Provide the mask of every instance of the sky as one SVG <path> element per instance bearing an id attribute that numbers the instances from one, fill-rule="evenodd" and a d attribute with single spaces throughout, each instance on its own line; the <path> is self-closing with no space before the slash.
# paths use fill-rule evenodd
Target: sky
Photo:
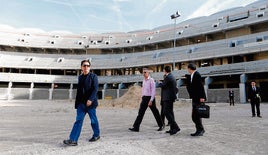
<path id="1" fill-rule="evenodd" d="M 10 26 L 17 29 L 30 29 L 38 31 L 53 32 L 58 31 L 76 33 L 95 33 L 118 32 L 127 32 L 139 30 L 150 29 L 169 24 L 173 24 L 175 22 L 169 18 L 173 14 L 178 10 L 182 15 L 177 19 L 177 23 L 193 18 L 201 16 L 207 16 L 216 12 L 235 7 L 244 6 L 258 0 L 0 0 L 1 4 L 0 15 L 0 28 Z"/>

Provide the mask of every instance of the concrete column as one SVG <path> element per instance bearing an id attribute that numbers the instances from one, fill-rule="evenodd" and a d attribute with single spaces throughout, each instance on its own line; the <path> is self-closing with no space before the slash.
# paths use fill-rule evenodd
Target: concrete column
<path id="1" fill-rule="evenodd" d="M 121 97 L 120 96 L 120 89 L 123 89 L 124 88 L 124 84 L 122 83 L 121 82 L 118 86 L 117 93 L 117 98 Z"/>
<path id="2" fill-rule="evenodd" d="M 13 98 L 12 94 L 11 93 L 12 83 L 11 80 L 8 84 L 7 93 L 7 99 L 10 100 Z"/>
<path id="3" fill-rule="evenodd" d="M 205 83 L 204 88 L 207 99 L 208 102 L 208 94 L 209 84 L 211 84 L 213 80 L 212 78 L 208 77 L 205 78 Z"/>
<path id="4" fill-rule="evenodd" d="M 72 100 L 73 98 L 73 84 L 70 84 L 69 95 L 69 99 Z"/>
<path id="5" fill-rule="evenodd" d="M 29 100 L 32 100 L 33 96 L 33 91 L 34 85 L 33 81 L 30 86 L 29 93 Z"/>
<path id="6" fill-rule="evenodd" d="M 52 100 L 53 96 L 54 82 L 53 84 L 52 82 L 51 87 L 49 90 L 49 100 Z"/>
<path id="7" fill-rule="evenodd" d="M 108 85 L 109 84 L 105 83 L 102 90 L 102 100 L 106 99 L 105 98 L 105 91 L 108 87 Z"/>
<path id="8" fill-rule="evenodd" d="M 105 89 L 102 89 L 102 100 L 104 100 L 105 96 Z"/>
<path id="9" fill-rule="evenodd" d="M 13 83 L 10 81 L 8 84 L 8 88 L 12 88 Z"/>
<path id="10" fill-rule="evenodd" d="M 108 88 L 108 84 L 106 82 L 103 87 L 103 89 L 107 89 Z"/>
<path id="11" fill-rule="evenodd" d="M 123 89 L 124 88 L 124 84 L 122 83 L 121 82 L 118 86 L 118 89 Z"/>
<path id="12" fill-rule="evenodd" d="M 120 89 L 117 89 L 117 98 L 119 98 L 119 95 Z"/>
<path id="13" fill-rule="evenodd" d="M 245 84 L 247 80 L 247 75 L 243 74 L 241 74 L 240 77 L 239 89 L 240 93 L 240 103 L 246 103 L 246 88 Z"/>

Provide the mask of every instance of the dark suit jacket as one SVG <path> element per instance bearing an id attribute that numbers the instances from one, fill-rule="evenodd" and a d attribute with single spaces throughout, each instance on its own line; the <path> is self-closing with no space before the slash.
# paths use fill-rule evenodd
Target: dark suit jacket
<path id="1" fill-rule="evenodd" d="M 92 101 L 92 105 L 88 108 L 96 108 L 98 105 L 98 100 L 97 96 L 98 88 L 98 79 L 96 74 L 90 73 L 86 76 L 86 79 L 82 83 L 83 74 L 79 75 L 78 80 L 77 92 L 76 96 L 75 105 L 76 110 L 79 104 L 86 104 L 87 100 L 88 100 Z"/>
<path id="2" fill-rule="evenodd" d="M 249 99 L 252 101 L 250 102 L 255 101 L 259 98 L 257 98 L 257 94 L 260 94 L 260 88 L 258 87 L 256 87 L 256 91 L 253 91 L 252 87 L 250 85 L 248 92 L 248 99 Z"/>
<path id="3" fill-rule="evenodd" d="M 229 97 L 234 97 L 234 91 L 233 90 L 229 90 Z"/>
<path id="4" fill-rule="evenodd" d="M 191 76 L 189 75 L 186 76 L 188 84 L 187 85 L 187 90 L 191 99 L 192 99 L 194 105 L 195 104 L 199 104 L 200 102 L 200 98 L 204 98 L 206 101 L 206 95 L 204 89 L 204 85 L 203 87 L 201 76 L 199 72 L 197 71 L 196 71 L 193 76 L 192 83 L 191 80 Z"/>
<path id="5" fill-rule="evenodd" d="M 176 85 L 176 81 L 174 77 L 170 72 L 164 79 L 162 83 L 159 83 L 159 87 L 161 87 L 162 88 L 161 93 L 161 101 L 172 101 L 174 102 L 177 97 L 176 98 L 177 89 Z"/>

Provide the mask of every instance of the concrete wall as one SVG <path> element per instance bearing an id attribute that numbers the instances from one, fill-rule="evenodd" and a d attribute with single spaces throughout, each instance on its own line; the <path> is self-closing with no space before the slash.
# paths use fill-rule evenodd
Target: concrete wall
<path id="1" fill-rule="evenodd" d="M 2 100 L 7 99 L 7 88 L 0 88 L 0 99 L 4 99 Z"/>
<path id="2" fill-rule="evenodd" d="M 208 92 L 208 102 L 225 102 L 223 103 L 229 102 L 229 89 L 209 89 Z M 28 88 L 13 88 L 11 89 L 10 90 L 10 94 L 9 99 L 29 99 L 30 89 Z M 34 100 L 38 100 L 49 99 L 49 89 L 34 88 L 32 94 L 32 99 Z M 53 89 L 52 99 L 59 100 L 69 99 L 69 89 Z M 107 99 L 116 99 L 117 97 L 117 89 L 106 89 L 104 98 Z M 179 90 L 178 98 L 182 98 L 189 99 L 189 96 L 186 87 L 180 87 Z M 0 88 L 0 99 L 4 100 L 8 99 L 8 94 L 7 96 L 8 89 L 6 88 Z M 234 94 L 234 98 L 235 102 L 240 102 L 239 95 L 239 88 L 233 88 Z M 119 92 L 119 97 L 120 97 L 125 94 L 128 90 L 126 89 L 120 89 Z M 156 95 L 161 95 L 161 89 L 157 87 L 156 91 Z M 74 88 L 72 95 L 72 99 L 75 99 L 76 94 L 76 90 Z"/>
<path id="3" fill-rule="evenodd" d="M 52 99 L 56 99 L 54 100 L 61 99 L 69 99 L 69 90 L 67 89 L 54 89 L 53 92 Z"/>
<path id="4" fill-rule="evenodd" d="M 223 103 L 229 102 L 229 89 L 208 89 L 208 102 L 225 102 Z M 239 93 L 239 88 L 233 88 L 234 94 L 234 101 L 236 102 L 240 102 Z"/>
<path id="5" fill-rule="evenodd" d="M 129 89 L 120 89 L 119 92 L 119 97 L 123 96 L 128 90 Z"/>
<path id="6" fill-rule="evenodd" d="M 250 34 L 250 28 L 246 27 L 243 27 L 243 28 L 232 30 L 230 30 L 226 31 L 226 38 L 231 38 L 244 35 L 249 34 Z"/>
<path id="7" fill-rule="evenodd" d="M 261 60 L 268 59 L 268 52 L 260 52 L 262 53 L 255 54 L 254 57 L 255 60 Z"/>
<path id="8" fill-rule="evenodd" d="M 49 89 L 34 88 L 33 90 L 32 99 L 35 100 L 49 99 Z"/>
<path id="9" fill-rule="evenodd" d="M 185 86 L 184 87 L 180 87 L 179 90 L 178 98 L 182 98 L 189 99 L 189 95 L 187 90 Z"/>
<path id="10" fill-rule="evenodd" d="M 11 91 L 11 99 L 16 99 L 14 100 L 23 99 L 29 99 L 29 88 L 12 88 Z"/>
<path id="11" fill-rule="evenodd" d="M 106 89 L 104 95 L 104 99 L 116 99 L 117 97 L 117 89 Z"/>

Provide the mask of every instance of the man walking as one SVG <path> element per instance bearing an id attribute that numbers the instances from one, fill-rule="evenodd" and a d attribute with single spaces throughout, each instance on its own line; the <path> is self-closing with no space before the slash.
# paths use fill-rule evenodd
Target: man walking
<path id="1" fill-rule="evenodd" d="M 192 100 L 192 119 L 195 124 L 196 130 L 196 132 L 191 134 L 191 136 L 203 136 L 203 135 L 205 132 L 204 128 L 202 124 L 202 120 L 199 116 L 197 111 L 197 107 L 206 100 L 206 97 L 203 84 L 202 85 L 202 81 L 200 73 L 197 70 L 196 72 L 196 68 L 195 64 L 191 63 L 188 66 L 188 72 L 191 74 L 188 76 L 186 76 L 188 83 L 187 88 L 189 95 Z"/>
<path id="2" fill-rule="evenodd" d="M 77 109 L 77 113 L 76 120 L 74 124 L 68 140 L 64 140 L 63 143 L 70 146 L 76 146 L 80 135 L 85 115 L 86 115 L 87 112 L 89 116 L 91 121 L 91 126 L 93 130 L 94 133 L 92 137 L 89 141 L 92 142 L 96 141 L 101 138 L 100 137 L 100 132 L 98 120 L 96 114 L 96 109 L 98 105 L 98 100 L 97 96 L 98 88 L 98 79 L 96 74 L 90 73 L 90 65 L 91 65 L 89 60 L 82 60 L 81 63 L 82 74 L 78 77 L 78 82 L 76 98 L 75 103 L 75 109 Z"/>
<path id="3" fill-rule="evenodd" d="M 251 87 L 249 88 L 248 95 L 248 100 L 251 104 L 252 113 L 252 117 L 255 117 L 256 115 L 255 111 L 255 107 L 256 107 L 257 113 L 257 117 L 261 117 L 259 118 L 263 117 L 260 115 L 260 88 L 258 87 L 256 87 L 256 83 L 254 82 L 255 81 L 251 82 Z"/>
<path id="4" fill-rule="evenodd" d="M 155 84 L 154 79 L 150 77 L 149 70 L 146 68 L 143 69 L 143 74 L 144 78 L 142 86 L 142 101 L 140 104 L 138 115 L 133 125 L 133 128 L 129 128 L 130 131 L 139 132 L 140 126 L 146 110 L 148 106 L 151 110 L 156 120 L 159 127 L 160 128 L 156 131 L 162 131 L 164 127 L 161 117 L 158 110 L 156 106 L 155 99 Z"/>
<path id="5" fill-rule="evenodd" d="M 180 131 L 180 129 L 175 120 L 175 118 L 173 110 L 173 105 L 176 98 L 177 89 L 176 85 L 176 81 L 173 75 L 172 75 L 170 66 L 166 66 L 164 69 L 164 74 L 165 74 L 163 82 L 159 82 L 159 87 L 161 87 L 162 88 L 161 93 L 161 100 L 165 116 L 170 124 L 170 130 L 168 131 L 165 132 L 170 134 L 173 135 Z"/>

